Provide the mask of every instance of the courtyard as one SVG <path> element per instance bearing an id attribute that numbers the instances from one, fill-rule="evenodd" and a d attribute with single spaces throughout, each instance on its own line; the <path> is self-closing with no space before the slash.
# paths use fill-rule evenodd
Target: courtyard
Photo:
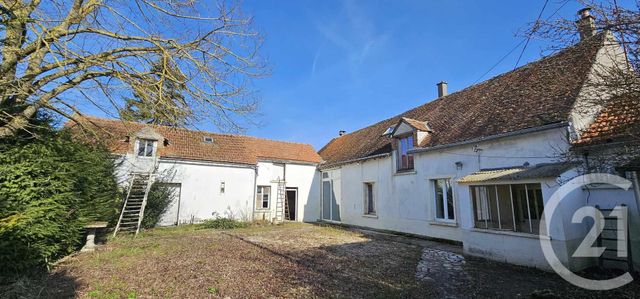
<path id="1" fill-rule="evenodd" d="M 567 298 L 604 297 L 633 298 L 640 289 L 637 283 L 610 292 L 593 292 L 573 287 L 554 274 L 534 269 L 494 262 L 462 255 L 460 246 L 420 239 L 332 226 L 297 223 L 288 223 L 278 226 L 269 225 L 230 230 L 201 229 L 192 225 L 146 231 L 134 238 L 126 235 L 111 239 L 92 253 L 82 253 L 66 259 L 57 265 L 50 274 L 39 282 L 23 286 L 33 296 L 43 298 L 261 298 L 516 298 Z"/>

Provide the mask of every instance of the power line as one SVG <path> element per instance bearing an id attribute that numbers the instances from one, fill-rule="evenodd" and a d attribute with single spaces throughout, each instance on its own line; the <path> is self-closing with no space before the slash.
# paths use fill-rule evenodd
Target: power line
<path id="1" fill-rule="evenodd" d="M 514 70 L 518 65 L 533 35 L 537 30 L 539 26 L 540 20 L 545 9 L 549 1 L 550 0 L 545 0 L 545 2 L 538 16 L 535 21 L 532 29 L 530 33 L 527 35 L 526 42 L 518 58 L 514 67 Z"/>
<path id="2" fill-rule="evenodd" d="M 521 41 L 512 48 L 493 65 L 492 65 L 490 69 L 481 75 L 473 84 L 475 84 L 479 82 L 482 78 L 488 74 L 507 58 L 509 56 L 518 48 L 524 43 L 528 41 L 526 39 Z M 545 19 L 546 22 L 548 20 L 557 14 L 565 5 L 571 1 L 572 0 L 565 0 L 553 13 L 546 18 Z M 547 2 L 546 4 L 545 2 L 545 8 L 546 6 Z"/>
<path id="3" fill-rule="evenodd" d="M 475 84 L 478 82 L 485 76 L 489 73 L 495 68 L 503 61 L 509 56 L 526 41 L 524 40 L 523 40 L 517 44 L 506 54 L 501 58 L 488 70 L 479 77 L 473 84 Z"/>

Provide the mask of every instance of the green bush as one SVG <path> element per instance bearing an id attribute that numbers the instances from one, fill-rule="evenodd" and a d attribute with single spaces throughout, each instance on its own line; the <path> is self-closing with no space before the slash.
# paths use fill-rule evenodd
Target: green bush
<path id="1" fill-rule="evenodd" d="M 167 187 L 167 185 L 160 182 L 155 182 L 151 187 L 148 194 L 147 201 L 144 212 L 143 220 L 141 224 L 143 228 L 151 228 L 155 227 L 160 220 L 162 215 L 168 210 L 172 201 L 174 194 L 171 193 L 175 190 Z"/>
<path id="2" fill-rule="evenodd" d="M 81 244 L 86 223 L 97 220 L 113 222 L 117 220 L 119 206 L 121 203 L 114 174 L 114 164 L 108 151 L 102 147 L 94 146 L 73 140 L 70 134 L 49 129 L 40 131 L 38 138 L 17 138 L 0 141 L 0 275 L 16 275 L 26 271 L 45 267 L 59 258 L 79 248 Z"/>
<path id="3" fill-rule="evenodd" d="M 206 220 L 199 226 L 204 229 L 230 229 L 245 228 L 249 226 L 247 222 L 244 222 L 228 218 L 224 218 L 218 217 L 219 218 Z"/>

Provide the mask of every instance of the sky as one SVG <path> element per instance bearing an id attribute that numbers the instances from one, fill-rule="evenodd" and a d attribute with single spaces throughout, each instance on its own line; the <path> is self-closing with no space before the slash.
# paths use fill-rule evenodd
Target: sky
<path id="1" fill-rule="evenodd" d="M 433 1 L 414 0 L 244 0 L 241 4 L 244 13 L 254 17 L 254 28 L 266 38 L 259 54 L 267 60 L 270 75 L 253 81 L 252 86 L 261 102 L 253 125 L 245 128 L 244 134 L 271 139 L 307 143 L 319 150 L 342 130 L 351 132 L 396 115 L 437 98 L 436 82 L 447 81 L 450 94 L 454 92 L 514 69 L 520 55 L 519 66 L 541 58 L 543 53 L 549 53 L 550 41 L 532 39 L 524 50 L 524 37 L 520 33 L 542 13 L 542 19 L 553 17 L 576 18 L 576 11 L 583 7 L 574 0 L 549 0 L 544 10 L 545 0 L 508 1 L 486 0 L 481 1 L 461 0 Z M 195 124 L 196 129 L 218 132 L 212 123 Z"/>
<path id="2" fill-rule="evenodd" d="M 254 85 L 261 99 L 259 125 L 247 128 L 246 134 L 265 138 L 308 143 L 318 150 L 343 130 L 351 132 L 395 115 L 437 98 L 436 82 L 447 81 L 451 93 L 513 69 L 522 50 L 524 37 L 516 34 L 537 18 L 544 4 L 544 0 L 516 1 L 388 1 L 366 0 L 340 1 L 334 0 L 312 1 L 246 1 L 242 4 L 245 12 L 254 15 L 255 27 L 267 37 L 261 53 L 268 59 L 271 76 L 255 81 Z M 551 15 L 573 18 L 581 7 L 577 2 L 570 1 L 558 10 L 565 1 L 550 0 L 542 15 L 543 19 Z M 532 40 L 523 53 L 519 65 L 539 59 L 549 46 L 549 41 Z M 485 76 L 486 72 L 518 44 L 522 44 Z"/>

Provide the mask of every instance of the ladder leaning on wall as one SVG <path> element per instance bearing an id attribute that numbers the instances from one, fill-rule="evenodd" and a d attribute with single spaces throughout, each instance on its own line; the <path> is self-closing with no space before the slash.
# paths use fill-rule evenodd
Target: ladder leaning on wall
<path id="1" fill-rule="evenodd" d="M 286 201 L 286 182 L 278 178 L 277 184 L 276 211 L 275 223 L 283 223 L 285 219 L 289 219 L 289 209 L 288 204 Z"/>
<path id="2" fill-rule="evenodd" d="M 131 179 L 127 195 L 117 224 L 113 234 L 114 237 L 118 232 L 123 231 L 134 232 L 136 236 L 139 232 L 149 192 L 154 180 L 154 175 L 150 173 L 131 173 Z"/>

